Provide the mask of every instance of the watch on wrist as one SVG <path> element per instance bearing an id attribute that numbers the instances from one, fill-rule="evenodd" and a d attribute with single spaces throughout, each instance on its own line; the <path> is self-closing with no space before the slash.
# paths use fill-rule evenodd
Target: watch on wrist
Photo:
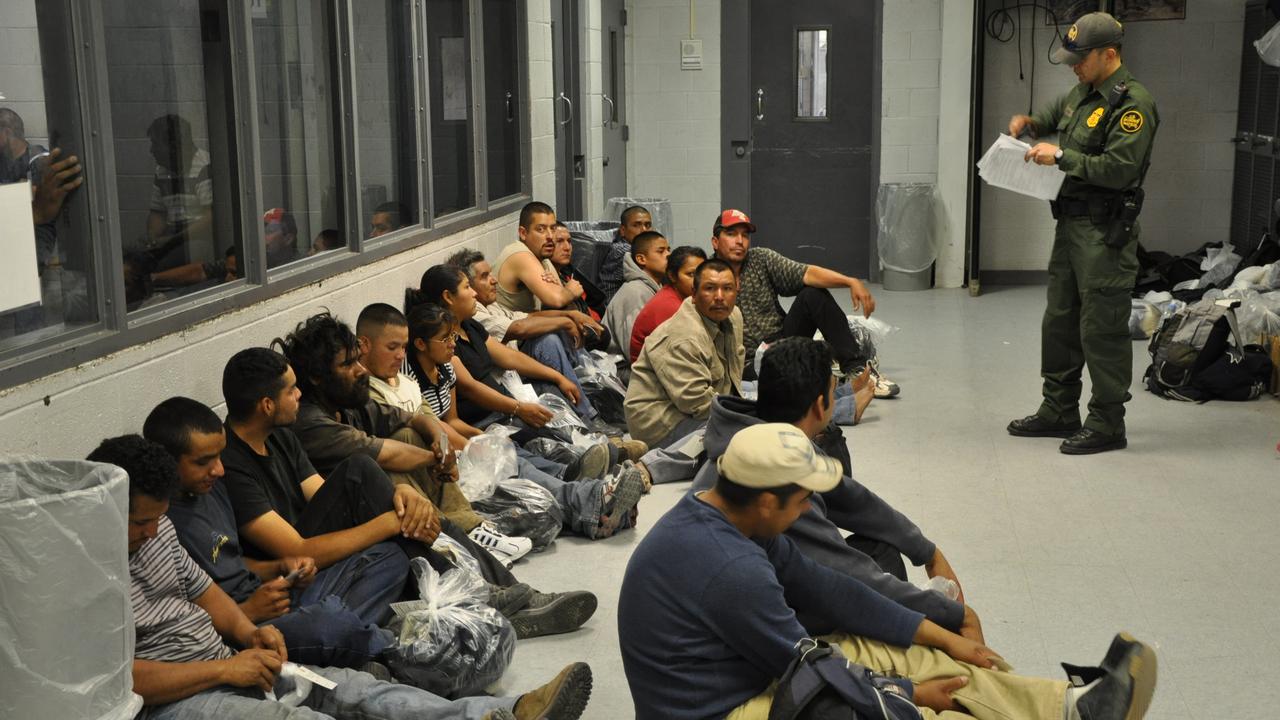
<path id="1" fill-rule="evenodd" d="M 1055 163 L 1063 158 L 1063 150 L 1060 148 L 1056 150 L 1054 155 Z"/>

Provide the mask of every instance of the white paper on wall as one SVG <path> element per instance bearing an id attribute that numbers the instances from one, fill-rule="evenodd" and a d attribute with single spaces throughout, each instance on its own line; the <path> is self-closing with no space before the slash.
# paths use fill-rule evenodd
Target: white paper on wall
<path id="1" fill-rule="evenodd" d="M 0 313 L 28 306 L 41 304 L 41 296 L 33 219 L 31 185 L 26 181 L 0 185 L 0 234 L 3 251 L 0 256 L 4 258 L 3 268 L 0 272 Z"/>

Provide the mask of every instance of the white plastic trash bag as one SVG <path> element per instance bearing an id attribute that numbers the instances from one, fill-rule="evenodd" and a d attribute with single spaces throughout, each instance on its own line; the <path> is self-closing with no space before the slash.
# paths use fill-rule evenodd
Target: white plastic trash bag
<path id="1" fill-rule="evenodd" d="M 937 242 L 935 228 L 935 185 L 926 183 L 887 183 L 879 187 L 876 201 L 879 232 L 877 243 L 880 261 L 883 267 L 901 273 L 921 272 L 931 267 L 937 256 Z"/>
<path id="2" fill-rule="evenodd" d="M 490 426 L 484 433 L 472 439 L 458 457 L 458 468 L 459 472 L 458 487 L 469 501 L 473 502 L 487 497 L 492 494 L 498 482 L 514 476 L 517 471 L 517 456 L 515 447 L 509 436 L 514 430 L 497 424 Z"/>
<path id="3" fill-rule="evenodd" d="M 127 546 L 128 476 L 116 466 L 80 461 L 53 461 L 9 457 L 0 461 L 0 600 L 0 718 L 84 718 L 96 720 L 128 720 L 141 708 L 142 699 L 132 692 L 133 626 Z"/>
<path id="4" fill-rule="evenodd" d="M 1280 67 L 1280 23 L 1277 23 L 1266 33 L 1258 40 L 1253 43 L 1262 61 L 1267 64 L 1276 67 Z"/>

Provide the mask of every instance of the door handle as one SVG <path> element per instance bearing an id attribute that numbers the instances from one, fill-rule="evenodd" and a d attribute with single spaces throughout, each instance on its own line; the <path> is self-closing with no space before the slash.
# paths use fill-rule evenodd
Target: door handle
<path id="1" fill-rule="evenodd" d="M 515 122 L 512 99 L 512 93 L 508 91 L 505 93 L 506 115 L 506 122 L 511 123 Z"/>
<path id="2" fill-rule="evenodd" d="M 562 92 L 559 94 L 557 99 L 564 101 L 567 105 L 567 112 L 566 119 L 559 123 L 562 127 L 572 122 L 574 117 L 573 104 L 571 100 Z"/>
<path id="3" fill-rule="evenodd" d="M 613 99 L 606 93 L 602 93 L 603 100 L 609 104 L 609 111 L 604 122 L 604 127 L 609 127 L 612 122 L 616 121 L 616 105 Z"/>
<path id="4" fill-rule="evenodd" d="M 758 122 L 764 119 L 764 107 L 765 93 L 763 88 L 758 88 L 756 92 L 757 110 L 755 118 Z"/>

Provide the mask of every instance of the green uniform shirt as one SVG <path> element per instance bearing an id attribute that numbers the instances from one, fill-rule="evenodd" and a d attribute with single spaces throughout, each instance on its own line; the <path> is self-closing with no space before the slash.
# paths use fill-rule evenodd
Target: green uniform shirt
<path id="1" fill-rule="evenodd" d="M 1159 119 L 1154 99 L 1146 88 L 1135 80 L 1127 68 L 1122 65 L 1096 90 L 1084 83 L 1079 84 L 1032 116 L 1038 136 L 1042 138 L 1057 133 L 1063 155 L 1056 165 L 1068 175 L 1060 191 L 1060 197 L 1085 197 L 1107 191 L 1123 190 L 1140 185 L 1144 169 L 1148 164 Z M 1117 108 L 1110 108 L 1109 99 L 1113 87 L 1122 81 L 1127 84 L 1128 94 Z"/>

